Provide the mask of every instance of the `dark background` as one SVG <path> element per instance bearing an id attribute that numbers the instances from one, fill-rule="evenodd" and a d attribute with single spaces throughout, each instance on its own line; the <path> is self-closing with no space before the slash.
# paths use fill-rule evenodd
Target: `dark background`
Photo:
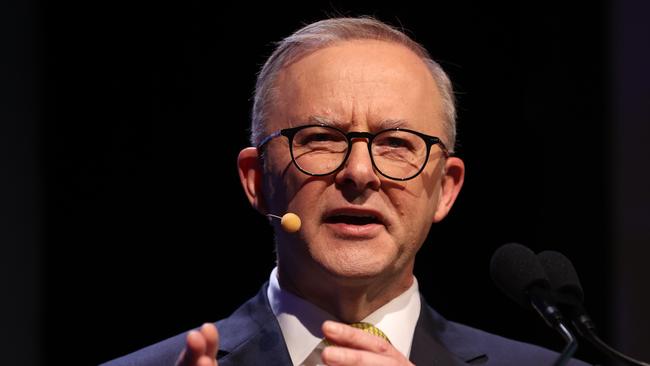
<path id="1" fill-rule="evenodd" d="M 237 152 L 247 144 L 251 98 L 256 74 L 277 41 L 309 22 L 333 15 L 370 15 L 406 29 L 450 73 L 458 96 L 458 152 L 467 164 L 466 184 L 451 215 L 433 230 L 418 259 L 416 275 L 426 299 L 445 317 L 506 336 L 560 350 L 563 342 L 532 312 L 518 307 L 495 288 L 488 276 L 489 259 L 494 250 L 506 242 L 521 242 L 536 251 L 558 249 L 574 261 L 586 291 L 586 304 L 604 339 L 639 358 L 649 360 L 650 318 L 644 311 L 650 304 L 646 281 L 648 276 L 650 205 L 647 140 L 650 136 L 647 3 L 628 0 L 620 1 L 495 3 L 478 1 L 431 2 L 425 5 L 330 1 L 297 3 L 137 2 L 52 2 L 34 0 L 3 4 L 0 13 L 2 69 L 0 130 L 2 153 L 0 265 L 1 282 L 0 325 L 3 364 L 37 365 L 42 364 L 91 365 L 114 358 L 201 324 L 224 317 L 257 291 L 275 263 L 271 233 L 265 219 L 250 208 L 240 188 L 235 167 Z M 590 362 L 606 362 L 584 341 L 577 355 Z"/>

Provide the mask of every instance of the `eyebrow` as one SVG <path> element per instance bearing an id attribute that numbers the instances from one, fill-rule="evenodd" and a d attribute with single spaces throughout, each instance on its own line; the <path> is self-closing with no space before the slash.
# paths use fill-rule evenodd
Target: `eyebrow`
<path id="1" fill-rule="evenodd" d="M 335 127 L 342 130 L 346 130 L 349 123 L 331 119 L 323 116 L 312 115 L 307 119 L 308 123 L 322 124 L 326 126 Z M 373 130 L 382 130 L 396 128 L 404 128 L 408 127 L 408 123 L 404 120 L 400 119 L 386 119 L 373 124 Z"/>
<path id="2" fill-rule="evenodd" d="M 314 115 L 310 115 L 307 121 L 308 123 L 321 124 L 328 126 L 340 128 L 341 127 L 343 123 L 330 119 L 326 117 Z"/>

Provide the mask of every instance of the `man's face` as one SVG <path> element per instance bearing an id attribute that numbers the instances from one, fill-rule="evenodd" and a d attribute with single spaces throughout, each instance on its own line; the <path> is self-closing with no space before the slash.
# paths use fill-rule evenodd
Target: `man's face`
<path id="1" fill-rule="evenodd" d="M 425 239 L 431 224 L 445 217 L 448 208 L 441 208 L 441 184 L 446 162 L 439 147 L 433 146 L 427 166 L 419 176 L 406 182 L 393 181 L 374 171 L 365 139 L 354 140 L 348 160 L 342 169 L 328 176 L 312 177 L 301 172 L 292 164 L 286 137 L 272 139 L 266 147 L 263 194 L 268 212 L 280 215 L 292 211 L 302 218 L 302 227 L 297 234 L 277 233 L 279 264 L 284 272 L 327 274 L 330 278 L 342 280 L 362 280 L 405 273 L 410 276 L 415 255 Z M 345 131 L 368 131 L 372 133 L 391 127 L 402 127 L 443 138 L 443 115 L 441 98 L 433 78 L 424 63 L 414 53 L 400 45 L 378 41 L 351 41 L 337 44 L 314 52 L 292 64 L 280 73 L 277 80 L 277 100 L 270 111 L 266 133 L 297 126 L 323 121 Z"/>

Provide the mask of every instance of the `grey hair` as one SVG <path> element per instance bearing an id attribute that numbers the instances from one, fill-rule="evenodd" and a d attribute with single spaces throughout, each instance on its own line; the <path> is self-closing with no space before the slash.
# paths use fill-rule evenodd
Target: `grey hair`
<path id="1" fill-rule="evenodd" d="M 416 54 L 426 65 L 430 71 L 442 97 L 444 120 L 443 124 L 445 142 L 450 152 L 454 150 L 456 134 L 456 113 L 453 89 L 450 79 L 439 64 L 432 59 L 426 49 L 401 31 L 376 19 L 368 17 L 360 18 L 335 18 L 323 20 L 305 26 L 278 43 L 277 47 L 263 66 L 258 76 L 255 89 L 251 126 L 251 142 L 255 147 L 259 144 L 265 133 L 264 128 L 269 109 L 276 99 L 276 90 L 275 81 L 281 70 L 304 56 L 342 41 L 359 40 L 376 40 L 390 42 L 404 46 Z"/>

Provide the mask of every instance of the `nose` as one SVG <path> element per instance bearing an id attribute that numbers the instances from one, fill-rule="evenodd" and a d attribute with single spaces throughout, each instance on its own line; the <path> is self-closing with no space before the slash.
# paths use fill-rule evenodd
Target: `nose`
<path id="1" fill-rule="evenodd" d="M 359 192 L 368 189 L 377 190 L 380 185 L 380 180 L 378 174 L 374 169 L 368 148 L 367 138 L 355 138 L 352 141 L 348 158 L 343 167 L 336 173 L 335 180 L 338 185 L 350 187 Z"/>

